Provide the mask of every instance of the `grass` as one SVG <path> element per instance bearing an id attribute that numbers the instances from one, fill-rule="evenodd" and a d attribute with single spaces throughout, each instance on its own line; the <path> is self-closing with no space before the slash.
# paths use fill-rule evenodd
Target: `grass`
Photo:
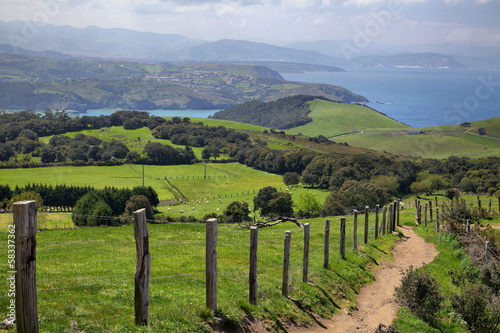
<path id="1" fill-rule="evenodd" d="M 79 330 L 85 329 L 87 333 L 107 331 L 114 332 L 199 332 L 208 331 L 204 321 L 211 321 L 213 314 L 205 309 L 204 272 L 204 250 L 205 226 L 201 224 L 165 224 L 148 226 L 152 260 L 149 311 L 150 325 L 148 329 L 136 328 L 133 323 L 134 319 L 133 301 L 134 285 L 135 245 L 132 226 L 38 231 L 37 236 L 37 274 L 38 306 L 41 332 L 59 332 L 70 329 L 71 321 L 75 321 Z M 390 258 L 390 250 L 398 236 L 388 235 L 375 242 L 373 238 L 356 253 L 349 250 L 353 244 L 348 244 L 346 260 L 340 260 L 338 243 L 339 218 L 332 218 L 331 233 L 332 246 L 328 271 L 322 268 L 323 257 L 324 217 L 306 221 L 311 223 L 310 284 L 301 282 L 302 270 L 303 230 L 294 224 L 286 223 L 259 230 L 258 269 L 258 306 L 248 304 L 249 231 L 233 225 L 218 225 L 218 316 L 226 317 L 228 322 L 234 324 L 246 316 L 258 317 L 271 331 L 284 331 L 288 325 L 306 325 L 312 322 L 312 312 L 328 318 L 342 306 L 354 306 L 356 294 L 363 285 L 373 280 L 373 274 L 366 268 L 380 260 Z M 286 230 L 292 230 L 290 298 L 282 298 L 281 293 L 283 235 Z M 2 272 L 6 272 L 6 251 L 0 254 Z M 8 298 L 0 295 L 0 306 L 7 306 Z M 7 243 L 7 233 L 0 233 L 0 243 Z M 0 220 L 0 229 L 6 229 L 8 221 Z"/>
<path id="2" fill-rule="evenodd" d="M 337 141 L 344 141 L 353 146 L 380 151 L 383 151 L 398 155 L 413 156 L 419 156 L 425 158 L 443 159 L 452 155 L 457 156 L 465 156 L 474 158 L 478 158 L 492 156 L 496 156 L 500 154 L 500 141 L 482 137 L 477 137 L 469 134 L 451 135 L 429 134 L 409 135 L 404 133 L 390 132 L 366 132 L 362 133 L 349 134 L 338 138 Z"/>
<path id="3" fill-rule="evenodd" d="M 311 123 L 288 130 L 289 133 L 294 134 L 302 133 L 304 135 L 314 137 L 321 135 L 329 138 L 348 133 L 366 130 L 370 130 L 374 131 L 381 130 L 405 129 L 409 127 L 373 110 L 364 106 L 338 103 L 334 103 L 322 100 L 316 100 L 311 103 L 311 112 L 309 115 L 313 120 Z"/>

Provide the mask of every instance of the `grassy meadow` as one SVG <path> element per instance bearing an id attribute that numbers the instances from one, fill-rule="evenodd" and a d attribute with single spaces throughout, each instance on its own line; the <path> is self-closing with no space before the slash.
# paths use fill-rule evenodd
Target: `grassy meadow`
<path id="1" fill-rule="evenodd" d="M 37 281 L 40 328 L 42 332 L 61 332 L 69 329 L 74 321 L 79 330 L 87 332 L 208 332 L 205 322 L 211 322 L 212 314 L 205 309 L 205 289 L 204 260 L 205 224 L 163 224 L 148 226 L 152 260 L 149 317 L 150 328 L 146 329 L 135 328 L 133 307 L 135 256 L 133 226 L 43 230 L 37 233 Z M 364 267 L 390 257 L 390 250 L 398 236 L 389 234 L 377 241 L 373 240 L 373 227 L 370 231 L 370 242 L 352 253 L 352 216 L 348 216 L 346 260 L 341 260 L 339 253 L 339 218 L 332 218 L 330 237 L 331 241 L 330 270 L 323 269 L 324 217 L 302 222 L 311 222 L 310 273 L 311 284 L 301 282 L 302 277 L 303 229 L 290 222 L 259 230 L 258 265 L 258 306 L 251 306 L 248 301 L 249 230 L 233 225 L 218 225 L 218 316 L 226 317 L 229 325 L 235 325 L 238 320 L 250 315 L 260 319 L 273 331 L 284 331 L 288 325 L 306 325 L 312 322 L 310 311 L 328 318 L 342 306 L 355 307 L 355 296 L 361 286 L 373 280 L 373 274 Z M 281 284 L 283 239 L 286 229 L 292 232 L 290 299 L 281 297 Z M 3 272 L 7 271 L 5 251 L 0 254 Z M 9 300 L 6 296 L 0 296 L 0 306 L 5 306 Z M 7 243 L 7 233 L 0 233 L 0 242 Z M 0 229 L 6 229 L 8 221 L 0 220 Z M 358 244 L 362 244 L 362 232 L 358 232 Z"/>
<path id="2" fill-rule="evenodd" d="M 371 130 L 370 131 L 407 129 L 409 127 L 365 106 L 349 104 L 334 103 L 322 100 L 316 100 L 310 103 L 311 112 L 308 116 L 314 120 L 311 123 L 288 130 L 289 133 L 296 134 L 301 133 L 304 135 L 314 137 L 320 135 L 327 137 L 333 137 L 354 132 Z"/>

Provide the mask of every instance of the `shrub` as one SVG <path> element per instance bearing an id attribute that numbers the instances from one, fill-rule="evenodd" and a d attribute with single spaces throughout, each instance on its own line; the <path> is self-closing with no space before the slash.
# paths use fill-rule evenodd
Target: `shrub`
<path id="1" fill-rule="evenodd" d="M 453 295 L 451 298 L 451 302 L 456 312 L 460 314 L 467 323 L 471 332 L 499 332 L 500 326 L 500 298 L 497 296 L 493 296 L 490 290 L 485 285 L 468 285 L 463 291 L 463 293 L 458 295 Z"/>
<path id="2" fill-rule="evenodd" d="M 133 216 L 133 212 L 139 209 L 145 208 L 146 212 L 146 217 L 148 220 L 152 220 L 154 218 L 153 214 L 153 210 L 148 199 L 145 195 L 134 195 L 129 198 L 129 199 L 126 204 L 124 216 Z"/>
<path id="3" fill-rule="evenodd" d="M 233 202 L 229 204 L 226 208 L 223 213 L 224 218 L 224 222 L 228 223 L 241 222 L 249 219 L 249 206 L 247 202 L 245 202 L 233 201 Z"/>
<path id="4" fill-rule="evenodd" d="M 413 266 L 411 266 L 405 271 L 401 282 L 401 286 L 396 288 L 395 292 L 396 300 L 399 304 L 410 309 L 410 311 L 423 320 L 429 323 L 434 322 L 436 313 L 441 309 L 443 298 L 439 291 L 439 287 L 437 281 L 432 277 L 431 277 L 426 269 L 414 270 Z"/>

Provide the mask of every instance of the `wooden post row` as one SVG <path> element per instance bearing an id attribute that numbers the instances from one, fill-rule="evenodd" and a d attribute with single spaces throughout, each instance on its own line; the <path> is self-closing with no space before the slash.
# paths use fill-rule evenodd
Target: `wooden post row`
<path id="1" fill-rule="evenodd" d="M 37 309 L 36 270 L 36 241 L 37 219 L 37 205 L 36 201 L 22 201 L 17 202 L 12 205 L 13 212 L 15 252 L 15 271 L 13 268 L 9 274 L 15 274 L 15 287 L 16 295 L 15 299 L 16 319 L 17 332 L 22 333 L 39 333 Z"/>
<path id="2" fill-rule="evenodd" d="M 369 223 L 369 207 L 367 206 L 365 206 L 365 211 L 364 236 L 364 244 L 367 244 L 368 242 L 368 237 L 369 227 L 368 229 Z"/>
<path id="3" fill-rule="evenodd" d="M 290 258 L 291 236 L 291 231 L 286 231 L 285 233 L 284 244 L 284 253 L 283 268 L 282 289 L 282 296 L 287 297 L 288 297 L 289 285 L 289 272 Z"/>
<path id="4" fill-rule="evenodd" d="M 324 262 L 323 267 L 326 269 L 330 268 L 329 267 L 329 251 L 330 231 L 330 219 L 326 219 L 325 224 L 325 232 L 324 251 Z"/>
<path id="5" fill-rule="evenodd" d="M 206 222 L 206 307 L 211 310 L 215 311 L 217 308 L 217 252 L 216 248 L 217 244 L 217 219 L 208 219 Z"/>
<path id="6" fill-rule="evenodd" d="M 304 226 L 304 237 L 303 258 L 303 276 L 302 281 L 304 282 L 308 282 L 308 274 L 309 254 L 309 250 L 310 230 L 310 223 L 305 223 Z"/>
<path id="7" fill-rule="evenodd" d="M 257 292 L 258 288 L 257 281 L 257 258 L 258 236 L 258 227 L 252 226 L 250 229 L 250 257 L 249 280 L 249 300 L 250 304 L 257 305 Z"/>
<path id="8" fill-rule="evenodd" d="M 345 217 L 341 217 L 340 230 L 340 254 L 342 259 L 345 259 L 345 240 L 346 234 L 345 236 L 346 228 L 346 219 Z"/>
<path id="9" fill-rule="evenodd" d="M 135 311 L 135 324 L 141 326 L 147 326 L 148 317 L 149 297 L 150 272 L 151 268 L 151 256 L 149 250 L 149 238 L 146 220 L 146 212 L 144 208 L 133 212 L 134 220 L 134 232 L 136 243 L 136 264 L 134 281 L 135 285 L 134 305 Z"/>

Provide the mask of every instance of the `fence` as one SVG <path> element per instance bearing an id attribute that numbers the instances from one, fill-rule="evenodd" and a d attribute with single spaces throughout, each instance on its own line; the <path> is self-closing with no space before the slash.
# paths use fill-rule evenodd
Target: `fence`
<path id="1" fill-rule="evenodd" d="M 331 261 L 346 257 L 346 251 L 354 250 L 354 242 L 361 244 L 393 230 L 397 223 L 397 209 L 375 209 L 376 214 L 372 214 L 369 209 L 365 209 L 365 222 L 359 233 L 352 223 L 346 223 L 345 216 L 331 226 L 330 220 L 305 224 L 303 228 L 288 229 L 291 225 L 279 225 L 275 227 L 247 230 L 231 226 L 218 229 L 217 220 L 209 220 L 204 224 L 167 224 L 147 225 L 143 209 L 134 213 L 134 226 L 128 225 L 110 228 L 87 228 L 36 233 L 36 202 L 21 202 L 15 204 L 14 216 L 15 250 L 15 276 L 17 293 L 15 297 L 18 332 L 38 332 L 38 325 L 45 331 L 60 332 L 74 324 L 79 327 L 92 326 L 110 330 L 124 323 L 148 325 L 148 316 L 155 318 L 185 316 L 187 311 L 195 313 L 206 307 L 213 309 L 237 307 L 240 300 L 255 304 L 281 288 L 282 295 L 286 297 L 300 281 L 307 282 L 311 273 L 330 267 Z M 9 296 L 0 296 L 0 305 L 10 304 Z M 332 237 L 343 242 L 331 241 Z"/>

